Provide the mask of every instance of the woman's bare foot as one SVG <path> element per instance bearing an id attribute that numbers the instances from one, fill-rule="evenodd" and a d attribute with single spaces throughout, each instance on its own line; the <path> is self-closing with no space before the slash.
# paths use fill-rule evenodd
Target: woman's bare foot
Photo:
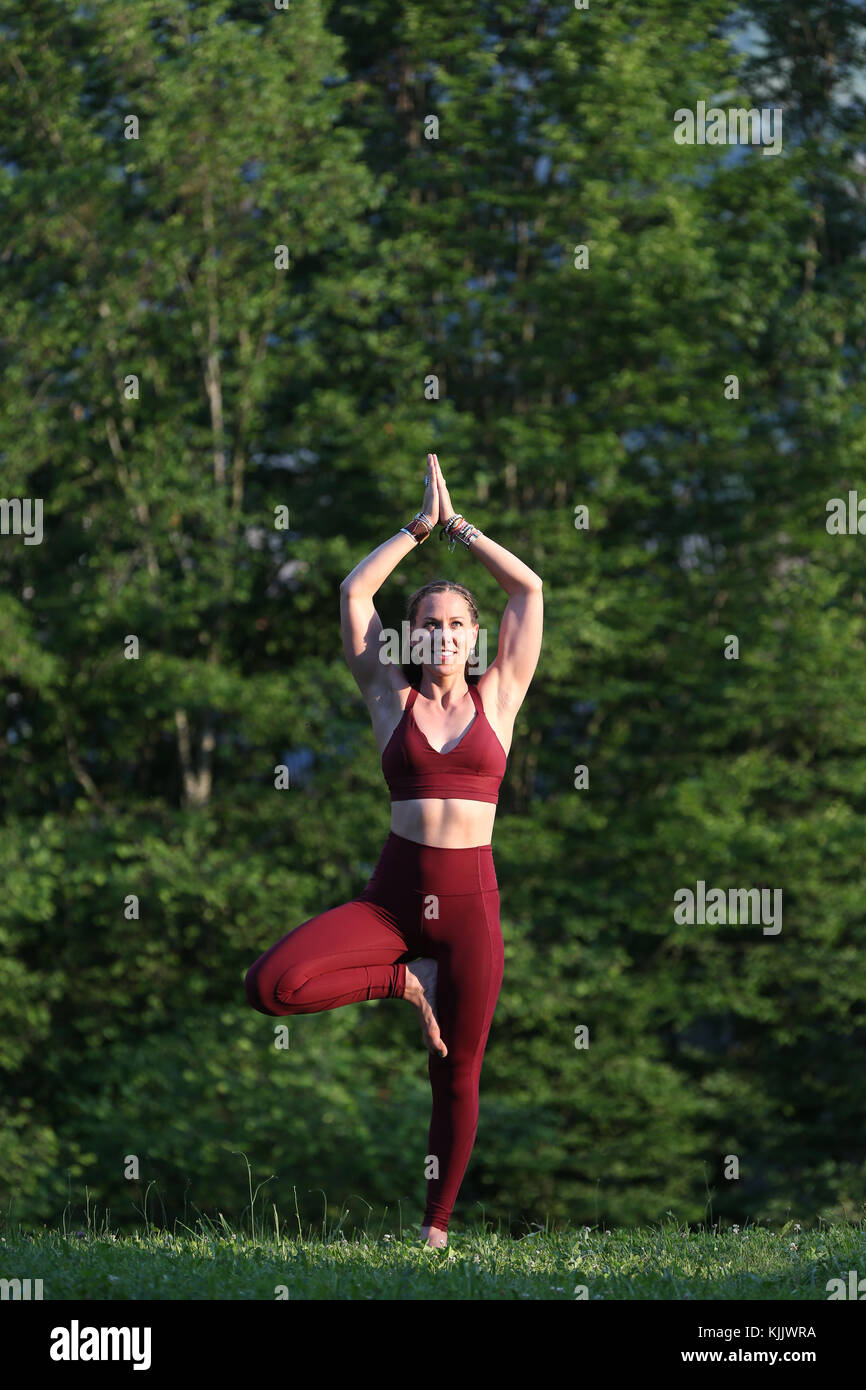
<path id="1" fill-rule="evenodd" d="M 430 1227 L 422 1225 L 420 1234 L 422 1238 L 426 1237 L 426 1244 L 430 1247 L 441 1248 L 447 1246 L 447 1233 L 434 1226 Z"/>
<path id="2" fill-rule="evenodd" d="M 436 961 L 431 958 L 421 958 L 406 966 L 406 982 L 404 997 L 418 1010 L 425 1044 L 430 1052 L 444 1059 L 447 1055 L 447 1047 L 441 1037 L 436 1014 L 436 984 L 438 969 Z"/>

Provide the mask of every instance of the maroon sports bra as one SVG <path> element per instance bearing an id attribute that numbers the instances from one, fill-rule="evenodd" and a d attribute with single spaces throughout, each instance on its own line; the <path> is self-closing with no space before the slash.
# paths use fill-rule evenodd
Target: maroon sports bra
<path id="1" fill-rule="evenodd" d="M 468 686 L 476 711 L 475 718 L 456 746 L 446 754 L 433 750 L 411 712 L 419 691 L 412 689 L 403 714 L 382 754 L 381 764 L 392 802 L 424 798 L 461 798 L 497 804 L 500 784 L 506 770 L 508 756 L 486 717 L 479 692 L 473 684 Z"/>

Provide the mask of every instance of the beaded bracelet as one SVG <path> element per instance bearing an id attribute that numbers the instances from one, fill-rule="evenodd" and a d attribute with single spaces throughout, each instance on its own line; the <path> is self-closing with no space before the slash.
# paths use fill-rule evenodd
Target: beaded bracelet
<path id="1" fill-rule="evenodd" d="M 449 549 L 453 552 L 457 540 L 461 541 L 468 548 L 475 539 L 481 534 L 480 530 L 464 519 L 462 514 L 455 514 L 448 522 L 444 523 L 440 535 L 440 541 L 447 533 L 450 543 Z"/>

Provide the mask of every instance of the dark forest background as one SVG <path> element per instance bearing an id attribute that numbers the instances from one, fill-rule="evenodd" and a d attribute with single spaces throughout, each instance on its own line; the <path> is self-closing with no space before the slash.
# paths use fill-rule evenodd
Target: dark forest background
<path id="1" fill-rule="evenodd" d="M 365 706 L 342 657 L 338 582 L 420 507 L 426 451 L 438 451 L 455 506 L 544 577 L 545 637 L 539 668 L 518 719 L 494 835 L 507 960 L 482 1076 L 480 1133 L 455 1213 L 517 1222 L 634 1223 L 658 1219 L 802 1220 L 862 1211 L 866 1155 L 861 1079 L 864 1030 L 864 536 L 827 533 L 827 502 L 865 486 L 864 6 L 780 0 L 565 4 L 247 3 L 106 0 L 74 7 L 29 0 L 0 10 L 0 497 L 44 499 L 42 544 L 0 535 L 0 814 L 0 1200 L 22 1220 L 49 1220 L 86 1194 L 121 1224 L 151 1215 L 242 1210 L 252 1181 L 283 1214 L 419 1219 L 430 1104 L 425 1054 L 413 1010 L 392 1001 L 273 1021 L 247 1007 L 242 977 L 254 958 L 294 925 L 362 890 L 389 828 L 388 798 Z M 492 660 L 505 596 L 477 559 L 432 540 L 400 564 L 375 599 L 384 624 L 399 627 L 410 592 L 443 574 L 477 594 Z M 698 103 L 783 110 L 784 149 L 674 142 L 674 111 Z M 782 889 L 783 927 L 675 923 L 673 894 L 702 880 L 710 887 Z"/>

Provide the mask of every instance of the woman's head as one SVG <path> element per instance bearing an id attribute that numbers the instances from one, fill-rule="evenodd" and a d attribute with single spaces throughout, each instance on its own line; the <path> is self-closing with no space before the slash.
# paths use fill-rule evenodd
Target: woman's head
<path id="1" fill-rule="evenodd" d="M 436 580 L 417 590 L 408 600 L 407 613 L 410 630 L 410 641 L 415 651 L 417 642 L 420 661 L 412 662 L 422 677 L 425 666 L 440 675 L 454 674 L 462 670 L 467 679 L 470 655 L 478 635 L 478 610 L 476 600 L 466 587 L 454 581 Z M 420 637 L 426 633 L 426 642 Z"/>

